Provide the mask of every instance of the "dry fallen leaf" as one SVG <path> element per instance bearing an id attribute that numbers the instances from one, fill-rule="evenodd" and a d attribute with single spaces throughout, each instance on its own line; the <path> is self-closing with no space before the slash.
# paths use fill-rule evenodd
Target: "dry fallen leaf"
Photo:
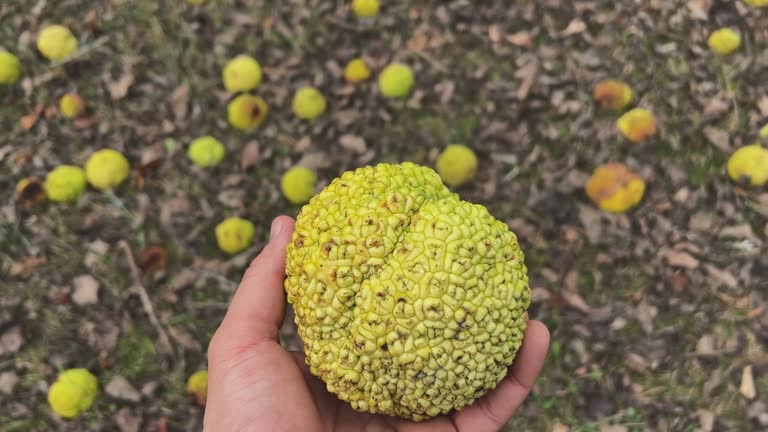
<path id="1" fill-rule="evenodd" d="M 44 105 L 37 105 L 33 110 L 33 112 L 27 115 L 23 116 L 20 120 L 20 125 L 23 130 L 27 131 L 34 127 L 36 123 L 37 123 L 41 116 L 44 111 Z"/>
<path id="2" fill-rule="evenodd" d="M 526 31 L 521 31 L 507 36 L 506 35 L 505 40 L 514 45 L 527 48 L 532 46 L 532 38 L 530 34 Z"/>
<path id="3" fill-rule="evenodd" d="M 125 97 L 135 80 L 131 67 L 129 66 L 124 68 L 123 72 L 119 79 L 115 80 L 108 74 L 103 75 L 103 79 L 108 90 L 112 100 L 119 100 Z"/>
<path id="4" fill-rule="evenodd" d="M 690 269 L 696 269 L 699 265 L 699 261 L 687 252 L 669 249 L 661 253 L 662 255 L 670 266 L 674 267 Z"/>
<path id="5" fill-rule="evenodd" d="M 188 109 L 190 89 L 189 85 L 185 83 L 177 87 L 172 93 L 170 99 L 171 106 L 174 117 L 177 123 L 182 122 L 186 119 Z"/>
<path id="6" fill-rule="evenodd" d="M 750 400 L 754 399 L 757 394 L 754 380 L 753 371 L 753 365 L 748 365 L 743 368 L 742 373 L 741 383 L 739 388 L 739 392 L 746 398 Z"/>
<path id="7" fill-rule="evenodd" d="M 357 136 L 348 134 L 340 136 L 339 142 L 342 148 L 343 148 L 354 153 L 361 153 L 365 152 L 367 148 L 365 141 L 362 137 Z"/>
<path id="8" fill-rule="evenodd" d="M 522 67 L 516 72 L 515 76 L 521 79 L 521 83 L 516 93 L 517 100 L 525 100 L 528 96 L 536 80 L 539 66 L 537 60 L 530 60 L 526 65 Z"/>
<path id="9" fill-rule="evenodd" d="M 240 167 L 244 172 L 255 166 L 260 160 L 261 154 L 260 149 L 259 142 L 255 140 L 251 140 L 244 146 L 241 154 L 240 163 Z"/>
<path id="10" fill-rule="evenodd" d="M 11 354 L 19 351 L 23 343 L 23 338 L 20 325 L 16 324 L 4 331 L 0 336 L 0 356 L 7 354 Z"/>
<path id="11" fill-rule="evenodd" d="M 560 34 L 565 37 L 584 32 L 586 29 L 586 23 L 582 20 L 578 18 L 574 18 L 568 25 Z"/>
<path id="12" fill-rule="evenodd" d="M 44 257 L 28 256 L 23 258 L 19 261 L 16 261 L 11 264 L 9 272 L 11 276 L 17 277 L 18 276 L 24 277 L 28 275 L 31 271 L 45 264 L 48 260 Z"/>
<path id="13" fill-rule="evenodd" d="M 82 305 L 94 304 L 98 303 L 98 299 L 99 283 L 93 276 L 86 274 L 75 277 L 72 282 L 73 287 L 72 300 L 75 304 Z"/>
<path id="14" fill-rule="evenodd" d="M 161 272 L 165 271 L 167 264 L 167 253 L 164 247 L 158 246 L 150 246 L 140 251 L 136 258 L 137 266 L 146 274 Z"/>

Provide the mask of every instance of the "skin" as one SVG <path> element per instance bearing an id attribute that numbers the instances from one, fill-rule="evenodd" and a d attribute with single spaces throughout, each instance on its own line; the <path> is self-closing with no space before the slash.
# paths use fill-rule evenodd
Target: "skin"
<path id="1" fill-rule="evenodd" d="M 543 366 L 548 350 L 550 337 L 546 326 L 539 321 L 529 320 L 523 343 L 507 376 L 495 389 L 463 410 L 420 422 L 413 422 L 395 417 L 358 412 L 326 390 L 325 385 L 308 372 L 303 353 L 286 351 L 279 343 L 278 332 L 285 316 L 286 302 L 283 287 L 286 248 L 294 228 L 294 220 L 282 215 L 272 223 L 270 242 L 248 268 L 234 296 L 224 320 L 211 341 L 208 352 L 209 366 L 209 383 L 204 425 L 205 432 L 284 431 L 401 431 L 405 432 L 434 431 L 497 431 L 511 418 L 530 392 Z"/>

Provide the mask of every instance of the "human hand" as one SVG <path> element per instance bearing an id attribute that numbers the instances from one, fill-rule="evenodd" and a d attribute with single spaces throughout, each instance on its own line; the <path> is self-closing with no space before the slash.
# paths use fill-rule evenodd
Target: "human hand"
<path id="1" fill-rule="evenodd" d="M 459 411 L 420 422 L 414 422 L 390 416 L 358 412 L 326 390 L 324 383 L 309 372 L 302 352 L 288 352 L 280 345 L 278 333 L 284 318 L 286 303 L 283 287 L 286 248 L 294 229 L 294 220 L 283 215 L 272 222 L 270 242 L 248 268 L 234 296 L 224 320 L 212 339 L 208 350 L 209 370 L 208 395 L 203 430 L 210 432 L 274 431 L 467 431 L 478 432 L 498 430 L 509 420 L 525 399 L 542 369 L 549 345 L 549 332 L 543 323 L 529 320 L 523 343 L 507 376 L 496 388 L 471 405 Z"/>

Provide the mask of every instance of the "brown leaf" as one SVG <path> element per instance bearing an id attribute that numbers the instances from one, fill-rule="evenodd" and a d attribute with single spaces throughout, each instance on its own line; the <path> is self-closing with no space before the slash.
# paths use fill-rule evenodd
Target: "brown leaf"
<path id="1" fill-rule="evenodd" d="M 516 93 L 516 97 L 520 100 L 525 100 L 528 96 L 535 82 L 538 71 L 538 62 L 535 60 L 531 60 L 524 66 L 519 69 L 515 75 L 522 80 L 520 85 Z"/>
<path id="2" fill-rule="evenodd" d="M 699 265 L 699 261 L 687 252 L 679 251 L 673 249 L 669 249 L 662 253 L 662 255 L 670 266 L 675 267 L 690 269 L 696 269 Z"/>
<path id="3" fill-rule="evenodd" d="M 715 418 L 715 414 L 705 409 L 698 409 L 697 414 L 699 419 L 700 427 L 699 432 L 712 432 L 714 428 Z"/>
<path id="4" fill-rule="evenodd" d="M 20 125 L 23 130 L 27 131 L 34 127 L 36 123 L 37 123 L 41 116 L 44 111 L 44 105 L 37 105 L 34 109 L 32 113 L 24 116 L 20 119 Z"/>
<path id="5" fill-rule="evenodd" d="M 188 110 L 189 97 L 190 89 L 189 85 L 185 83 L 177 87 L 172 93 L 170 99 L 171 106 L 176 122 L 183 122 L 186 118 Z"/>
<path id="6" fill-rule="evenodd" d="M 45 119 L 50 119 L 54 118 L 58 116 L 59 112 L 57 107 L 52 105 L 45 108 L 44 115 Z"/>
<path id="7" fill-rule="evenodd" d="M 75 277 L 72 282 L 74 288 L 72 294 L 72 300 L 75 304 L 84 305 L 94 304 L 98 303 L 98 299 L 99 283 L 93 276 L 86 274 Z"/>
<path id="8" fill-rule="evenodd" d="M 343 148 L 354 153 L 361 153 L 365 152 L 367 148 L 366 145 L 365 140 L 361 137 L 349 134 L 345 134 L 340 137 L 339 142 L 342 148 Z"/>
<path id="9" fill-rule="evenodd" d="M 0 335 L 0 356 L 7 354 L 11 354 L 19 351 L 23 343 L 23 338 L 20 325 L 16 324 Z"/>
<path id="10" fill-rule="evenodd" d="M 586 24 L 582 19 L 576 18 L 570 22 L 566 28 L 560 34 L 565 37 L 584 32 L 586 29 Z"/>
<path id="11" fill-rule="evenodd" d="M 148 274 L 165 271 L 167 264 L 167 252 L 162 246 L 151 246 L 141 250 L 136 258 L 137 265 L 144 273 Z"/>
<path id="12" fill-rule="evenodd" d="M 113 100 L 119 100 L 125 97 L 135 80 L 135 78 L 130 67 L 125 67 L 120 79 L 114 80 L 111 75 L 105 74 L 103 78 L 112 99 Z"/>
<path id="13" fill-rule="evenodd" d="M 724 130 L 710 126 L 706 126 L 703 130 L 704 135 L 708 140 L 712 144 L 719 149 L 725 152 L 731 152 L 730 140 L 730 136 L 728 132 Z"/>
<path id="14" fill-rule="evenodd" d="M 168 432 L 167 422 L 167 418 L 165 417 L 161 417 L 156 423 L 156 431 L 159 432 Z"/>
<path id="15" fill-rule="evenodd" d="M 48 260 L 44 257 L 28 256 L 23 258 L 19 261 L 14 262 L 11 264 L 9 272 L 11 276 L 25 276 L 29 274 L 32 270 L 45 264 Z"/>
<path id="16" fill-rule="evenodd" d="M 522 31 L 506 36 L 505 40 L 514 45 L 522 47 L 528 48 L 532 46 L 532 38 L 530 34 L 526 31 Z"/>
<path id="17" fill-rule="evenodd" d="M 754 380 L 753 371 L 753 365 L 748 365 L 743 368 L 741 381 L 739 391 L 744 397 L 750 400 L 754 399 L 757 394 Z"/>
<path id="18" fill-rule="evenodd" d="M 243 171 L 246 171 L 255 166 L 260 160 L 261 154 L 260 149 L 259 142 L 255 140 L 251 140 L 244 146 L 241 155 L 240 162 L 240 166 Z"/>
<path id="19" fill-rule="evenodd" d="M 78 129 L 87 129 L 91 127 L 97 123 L 99 118 L 94 114 L 89 114 L 91 115 L 80 116 L 74 119 L 73 122 L 74 127 Z"/>
<path id="20" fill-rule="evenodd" d="M 764 96 L 759 100 L 757 104 L 762 116 L 764 117 L 768 117 L 768 96 Z"/>

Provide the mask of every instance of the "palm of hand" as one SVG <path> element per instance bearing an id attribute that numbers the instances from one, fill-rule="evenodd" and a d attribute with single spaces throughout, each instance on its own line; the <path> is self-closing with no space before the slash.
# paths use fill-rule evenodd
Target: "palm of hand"
<path id="1" fill-rule="evenodd" d="M 288 218 L 279 218 L 273 223 L 271 241 L 247 271 L 224 320 L 209 346 L 209 390 L 205 418 L 205 430 L 215 432 L 268 430 L 273 431 L 489 431 L 498 430 L 514 413 L 524 400 L 538 376 L 548 349 L 549 335 L 545 326 L 537 321 L 530 321 L 524 337 L 524 342 L 507 376 L 494 390 L 463 410 L 420 422 L 413 422 L 389 416 L 358 412 L 326 390 L 325 385 L 308 371 L 303 353 L 284 351 L 278 340 L 278 331 L 284 315 L 285 301 L 282 290 L 285 247 L 293 230 L 293 222 Z"/>

